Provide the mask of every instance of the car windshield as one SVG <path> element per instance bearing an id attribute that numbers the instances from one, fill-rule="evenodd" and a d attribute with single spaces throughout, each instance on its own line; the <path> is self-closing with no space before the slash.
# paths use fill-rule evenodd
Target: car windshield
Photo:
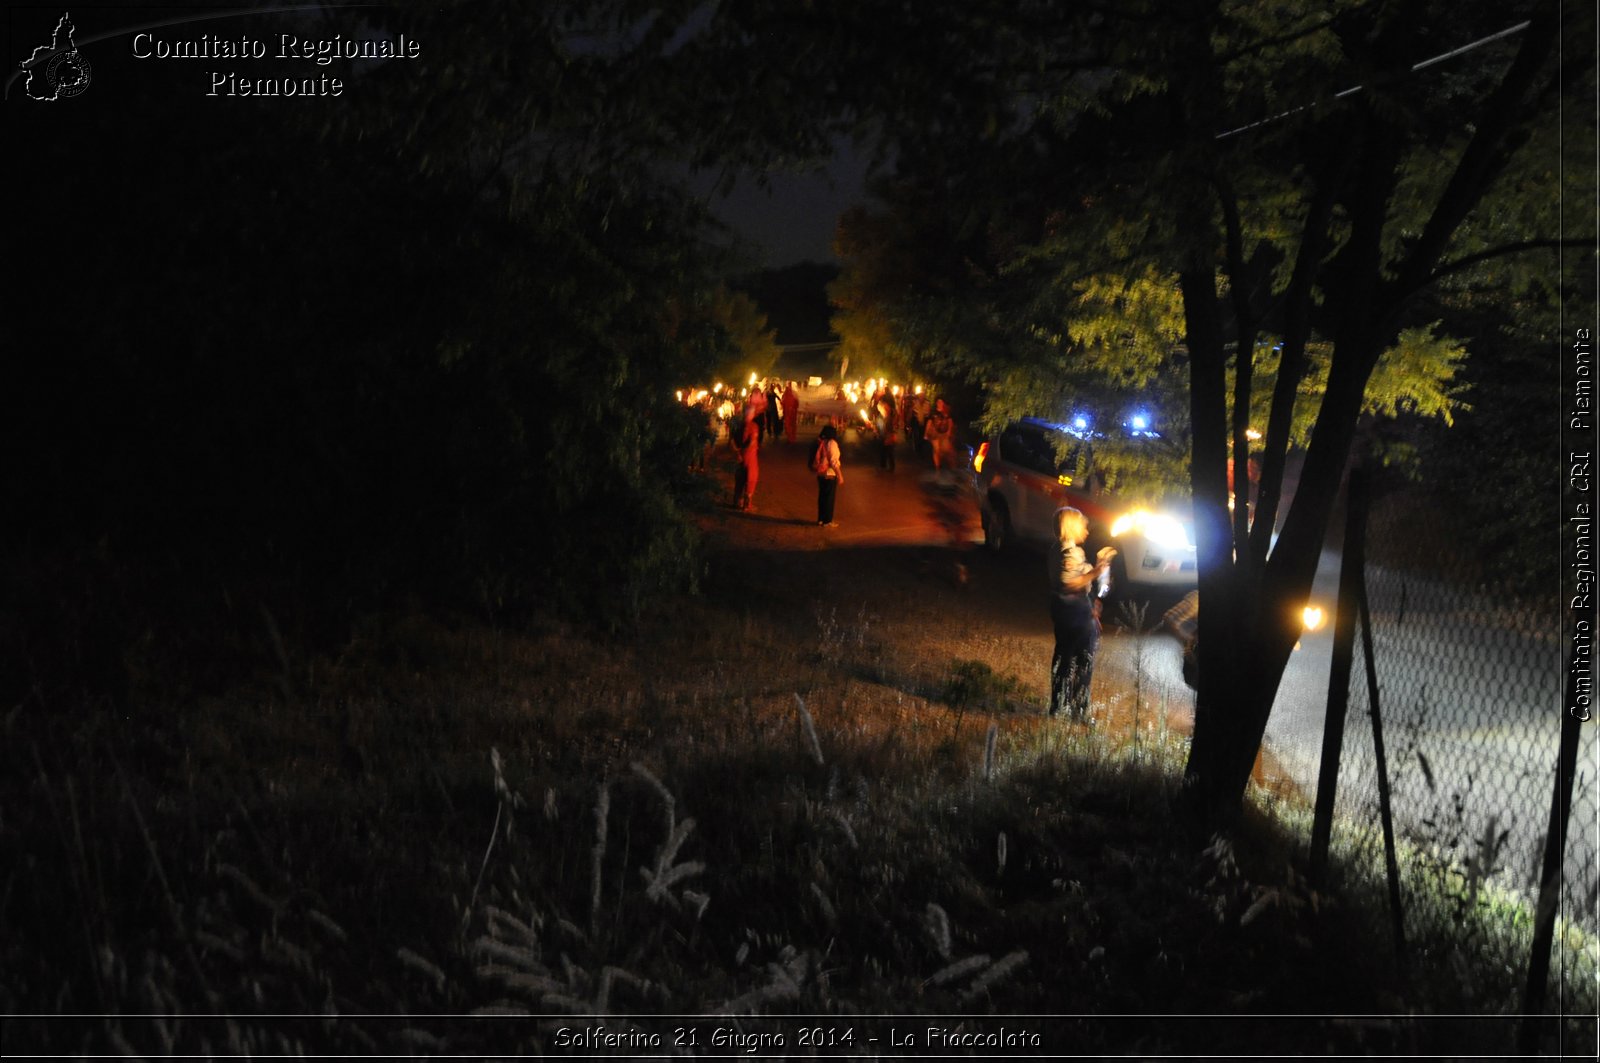
<path id="1" fill-rule="evenodd" d="M 1080 485 L 1111 492 L 1127 502 L 1187 507 L 1190 494 L 1188 456 L 1180 446 L 1152 431 L 1087 432 L 1073 430 L 1064 425 L 1027 420 L 1009 430 L 1002 438 L 1002 455 L 1007 454 L 1006 440 L 1009 435 L 1012 445 L 1007 460 L 1047 475 L 1067 476 Z"/>
<path id="2" fill-rule="evenodd" d="M 1007 462 L 1041 474 L 1054 474 L 1060 464 L 1050 430 L 1044 427 L 1026 424 L 1019 424 L 1008 427 L 1000 439 L 1001 458 Z"/>

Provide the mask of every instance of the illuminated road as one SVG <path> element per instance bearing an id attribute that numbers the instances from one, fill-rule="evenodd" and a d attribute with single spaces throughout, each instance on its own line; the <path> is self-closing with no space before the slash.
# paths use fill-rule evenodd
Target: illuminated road
<path id="1" fill-rule="evenodd" d="M 1382 718 L 1397 833 L 1458 862 L 1471 859 L 1493 869 L 1497 883 L 1531 898 L 1536 890 L 1559 746 L 1562 662 L 1553 612 L 1544 628 L 1495 601 L 1369 564 L 1368 585 Z M 1319 565 L 1312 599 L 1326 605 L 1331 623 L 1304 638 L 1283 676 L 1265 738 L 1272 764 L 1309 797 L 1316 793 L 1327 701 L 1340 556 L 1327 550 Z M 1376 761 L 1364 662 L 1358 633 L 1339 780 L 1339 811 L 1353 822 L 1371 824 L 1371 844 L 1379 845 Z M 1593 727 L 1585 728 L 1565 863 L 1565 912 L 1595 925 L 1594 898 L 1600 840 L 1594 783 L 1600 746 Z M 1142 645 L 1144 683 L 1167 698 L 1184 697 L 1177 645 L 1164 636 L 1151 636 Z M 1127 669 L 1138 639 L 1124 632 L 1107 641 Z M 1151 615 L 1158 618 L 1161 602 L 1151 603 Z"/>
<path id="2" fill-rule="evenodd" d="M 1398 829 L 1416 843 L 1432 843 L 1457 857 L 1492 855 L 1498 882 L 1527 891 L 1545 831 L 1559 734 L 1561 658 L 1549 631 L 1520 631 L 1499 604 L 1368 566 L 1385 733 Z M 815 480 L 804 464 L 816 431 L 811 428 L 793 445 L 780 442 L 765 449 L 755 514 L 737 514 L 743 538 L 766 548 L 820 550 L 886 546 L 920 547 L 931 565 L 965 564 L 973 582 L 963 608 L 984 613 L 1048 654 L 1049 624 L 1041 603 L 1042 561 L 1025 549 L 995 558 L 974 546 L 982 538 L 974 506 L 959 476 L 938 477 L 901 447 L 893 474 L 876 468 L 876 446 L 848 436 L 845 448 L 846 480 L 838 495 L 837 528 L 816 527 Z M 1312 596 L 1328 608 L 1330 624 L 1305 637 L 1286 670 L 1267 730 L 1268 765 L 1309 797 L 1315 794 L 1325 716 L 1339 557 L 1330 550 L 1321 559 Z M 1192 693 L 1182 681 L 1177 642 L 1165 634 L 1137 635 L 1125 616 L 1110 614 L 1096 675 L 1096 712 L 1126 713 L 1132 707 L 1143 721 L 1164 720 L 1183 730 L 1192 720 Z M 1358 641 L 1340 779 L 1340 810 L 1355 822 L 1376 824 L 1377 791 L 1362 658 Z M 1596 873 L 1596 730 L 1586 727 L 1578 799 L 1573 808 L 1567 862 L 1569 907 L 1589 904 Z M 1141 627 L 1151 629 L 1178 595 L 1172 592 L 1147 602 Z M 1490 854 L 1477 852 L 1490 824 L 1508 838 Z"/>
<path id="3" fill-rule="evenodd" d="M 976 510 L 971 504 L 964 478 L 953 474 L 942 477 L 924 463 L 913 459 L 904 444 L 897 449 L 895 472 L 879 470 L 876 443 L 859 441 L 854 430 L 846 430 L 843 450 L 844 482 L 837 494 L 834 529 L 817 528 L 817 481 L 806 465 L 819 426 L 803 426 L 795 444 L 769 441 L 762 447 L 755 513 L 737 515 L 745 524 L 740 537 L 779 548 L 808 549 L 859 546 L 946 546 L 969 543 L 981 537 Z M 731 470 L 722 470 L 727 496 L 731 494 Z M 725 461 L 729 452 L 723 447 L 720 454 Z"/>

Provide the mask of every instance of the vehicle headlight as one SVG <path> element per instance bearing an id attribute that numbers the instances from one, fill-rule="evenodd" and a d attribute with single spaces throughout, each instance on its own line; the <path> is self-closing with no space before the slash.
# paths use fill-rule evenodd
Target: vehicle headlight
<path id="1" fill-rule="evenodd" d="M 1112 536 L 1119 537 L 1131 531 L 1141 535 L 1154 544 L 1170 550 L 1185 550 L 1193 548 L 1184 526 L 1173 517 L 1140 509 L 1118 517 L 1111 527 Z"/>
<path id="2" fill-rule="evenodd" d="M 1154 515 L 1147 521 L 1144 531 L 1146 537 L 1156 544 L 1172 550 L 1180 550 L 1192 548 L 1187 534 L 1182 524 L 1173 518 L 1161 515 Z"/>

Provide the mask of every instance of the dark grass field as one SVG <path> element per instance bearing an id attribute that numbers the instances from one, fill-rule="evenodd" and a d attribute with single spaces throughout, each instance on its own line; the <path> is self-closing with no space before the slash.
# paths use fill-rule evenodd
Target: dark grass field
<path id="1" fill-rule="evenodd" d="M 764 1055 L 818 1054 L 797 1032 L 818 1025 L 856 1031 L 855 1054 L 920 1055 L 952 1050 L 927 1041 L 927 1025 L 1039 1035 L 1044 1053 L 1122 1055 L 1500 1054 L 1514 1051 L 1529 913 L 1484 894 L 1468 903 L 1443 875 L 1430 904 L 1438 916 L 1403 973 L 1388 941 L 1381 883 L 1356 864 L 1319 892 L 1302 875 L 1309 814 L 1294 791 L 1260 786 L 1237 836 L 1196 840 L 1179 815 L 1185 715 L 1109 666 L 1098 682 L 1092 728 L 1042 718 L 1049 635 L 1019 599 L 1027 573 L 929 545 L 783 550 L 726 510 L 710 509 L 703 593 L 661 605 L 627 636 L 603 637 L 554 620 L 512 632 L 413 613 L 367 617 L 334 652 L 273 651 L 211 695 L 147 669 L 126 707 L 39 693 L 11 707 L 5 716 L 1 988 L 6 1054 L 582 1054 L 572 1032 L 604 1024 L 661 1054 L 712 1054 L 716 1029 L 768 1034 Z M 1574 933 L 1562 943 L 1552 998 L 1574 1018 L 1548 1017 L 1542 1047 L 1592 1043 L 1595 943 Z M 893 1050 L 886 1027 L 919 1032 Z"/>

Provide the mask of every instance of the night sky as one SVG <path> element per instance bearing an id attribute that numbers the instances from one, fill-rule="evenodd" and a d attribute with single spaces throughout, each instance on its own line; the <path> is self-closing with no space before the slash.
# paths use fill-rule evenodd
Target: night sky
<path id="1" fill-rule="evenodd" d="M 847 145 L 842 145 L 834 160 L 825 169 L 772 175 L 766 189 L 751 177 L 744 177 L 729 197 L 711 202 L 716 213 L 737 232 L 757 246 L 760 266 L 779 268 L 801 262 L 835 262 L 832 245 L 837 218 L 845 209 L 863 199 L 870 162 Z"/>
<path id="2" fill-rule="evenodd" d="M 840 141 L 834 158 L 817 167 L 737 174 L 734 190 L 725 196 L 712 193 L 713 175 L 690 180 L 691 186 L 703 194 L 716 215 L 729 226 L 738 247 L 760 268 L 779 268 L 801 262 L 835 262 L 832 245 L 836 221 L 843 210 L 863 199 L 871 161 L 849 143 Z M 102 54 L 106 49 L 127 50 L 135 18 L 84 20 L 85 29 L 75 34 L 79 45 L 97 44 Z M 23 19 L 14 8 L 10 31 L 11 51 L 40 46 L 50 44 L 50 30 L 59 16 L 53 9 L 39 9 L 37 19 Z M 192 38 L 213 33 L 226 40 L 224 29 L 235 20 L 198 16 L 154 21 L 187 27 L 180 35 Z M 5 83 L 8 98 L 23 98 L 26 86 L 21 76 L 14 71 Z M 130 17 L 156 9 L 131 9 Z M 151 65 L 168 66 L 159 59 Z"/>

